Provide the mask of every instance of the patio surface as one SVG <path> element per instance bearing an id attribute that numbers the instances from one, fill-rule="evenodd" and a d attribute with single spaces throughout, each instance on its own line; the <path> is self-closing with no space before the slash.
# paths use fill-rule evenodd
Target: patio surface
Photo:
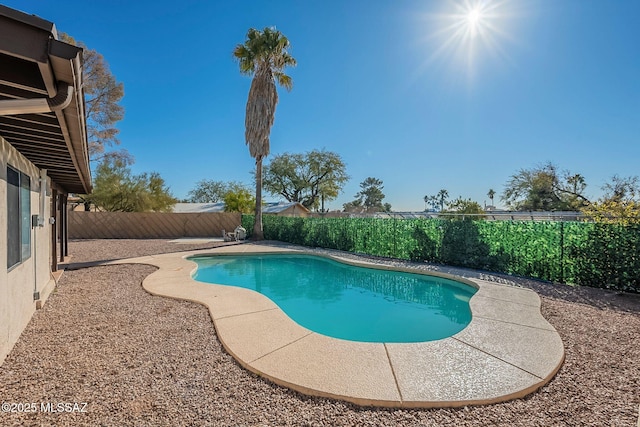
<path id="1" fill-rule="evenodd" d="M 271 245 L 244 244 L 205 250 L 166 254 L 114 261 L 113 263 L 137 263 L 153 265 L 160 268 L 144 280 L 143 287 L 152 294 L 201 303 L 208 307 L 219 338 L 227 351 L 245 368 L 276 383 L 306 394 L 341 399 L 360 405 L 392 407 L 450 407 L 492 403 L 522 397 L 540 388 L 554 376 L 564 360 L 564 348 L 558 332 L 540 315 L 540 299 L 535 291 L 476 279 L 465 279 L 449 276 L 479 289 L 470 302 L 473 318 L 467 327 L 450 338 L 422 343 L 368 343 L 340 340 L 315 333 L 295 323 L 270 299 L 254 291 L 237 287 L 203 284 L 192 279 L 191 274 L 196 268 L 196 263 L 185 258 L 193 255 L 216 254 L 291 253 L 292 249 Z M 334 257 L 339 260 L 356 265 L 372 266 L 377 264 Z"/>

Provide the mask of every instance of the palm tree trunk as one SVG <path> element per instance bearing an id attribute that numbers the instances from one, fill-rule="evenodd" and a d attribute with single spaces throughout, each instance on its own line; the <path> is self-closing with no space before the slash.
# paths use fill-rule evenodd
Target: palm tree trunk
<path id="1" fill-rule="evenodd" d="M 255 219 L 253 233 L 253 238 L 256 240 L 264 240 L 262 217 L 262 158 L 256 161 L 256 196 Z"/>

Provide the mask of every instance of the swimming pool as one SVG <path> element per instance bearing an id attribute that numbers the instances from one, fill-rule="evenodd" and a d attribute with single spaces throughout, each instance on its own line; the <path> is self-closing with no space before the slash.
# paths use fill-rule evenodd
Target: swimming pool
<path id="1" fill-rule="evenodd" d="M 352 341 L 369 342 L 404 343 L 432 341 L 452 336 L 466 327 L 472 319 L 468 301 L 477 290 L 466 284 L 435 276 L 354 266 L 317 256 L 282 254 L 256 254 L 252 255 L 225 255 L 190 257 L 199 266 L 192 278 L 202 282 L 242 287 L 254 290 L 270 298 L 291 318 L 304 327 L 321 334 Z"/>

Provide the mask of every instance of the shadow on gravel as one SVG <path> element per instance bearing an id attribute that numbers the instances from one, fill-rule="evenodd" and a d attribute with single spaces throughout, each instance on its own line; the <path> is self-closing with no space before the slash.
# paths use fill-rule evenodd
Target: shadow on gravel
<path id="1" fill-rule="evenodd" d="M 96 261 L 92 261 L 75 263 L 71 263 L 61 266 L 66 271 L 73 271 L 91 267 L 102 266 L 109 262 L 118 261 L 118 257 L 113 259 L 109 259 Z"/>
<path id="2" fill-rule="evenodd" d="M 525 286 L 535 291 L 541 296 L 564 301 L 589 305 L 596 308 L 628 312 L 637 314 L 640 313 L 640 294 L 627 293 L 594 288 L 544 283 Z"/>

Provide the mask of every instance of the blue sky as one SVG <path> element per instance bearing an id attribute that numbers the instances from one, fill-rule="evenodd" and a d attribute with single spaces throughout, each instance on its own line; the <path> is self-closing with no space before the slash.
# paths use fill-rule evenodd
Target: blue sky
<path id="1" fill-rule="evenodd" d="M 282 90 L 271 137 L 271 154 L 325 149 L 341 154 L 351 178 L 338 199 L 327 204 L 330 209 L 338 209 L 359 191 L 359 183 L 370 176 L 383 180 L 385 199 L 396 210 L 424 210 L 423 197 L 447 188 L 451 197 L 470 198 L 484 205 L 490 187 L 501 194 L 510 175 L 549 161 L 586 178 L 588 196 L 595 199 L 601 195 L 601 186 L 613 175 L 640 175 L 640 1 L 629 0 L 416 1 L 367 0 L 197 1 L 19 0 L 2 3 L 53 22 L 58 28 L 103 54 L 116 78 L 125 85 L 125 119 L 119 123 L 121 146 L 135 155 L 134 173 L 159 171 L 176 197 L 184 198 L 200 179 L 250 182 L 254 163 L 244 143 L 244 110 L 251 78 L 240 75 L 232 56 L 233 47 L 244 41 L 248 27 L 275 26 L 290 39 L 298 67 L 288 70 L 295 83 L 291 93 Z M 466 12 L 481 9 L 477 22 Z"/>

